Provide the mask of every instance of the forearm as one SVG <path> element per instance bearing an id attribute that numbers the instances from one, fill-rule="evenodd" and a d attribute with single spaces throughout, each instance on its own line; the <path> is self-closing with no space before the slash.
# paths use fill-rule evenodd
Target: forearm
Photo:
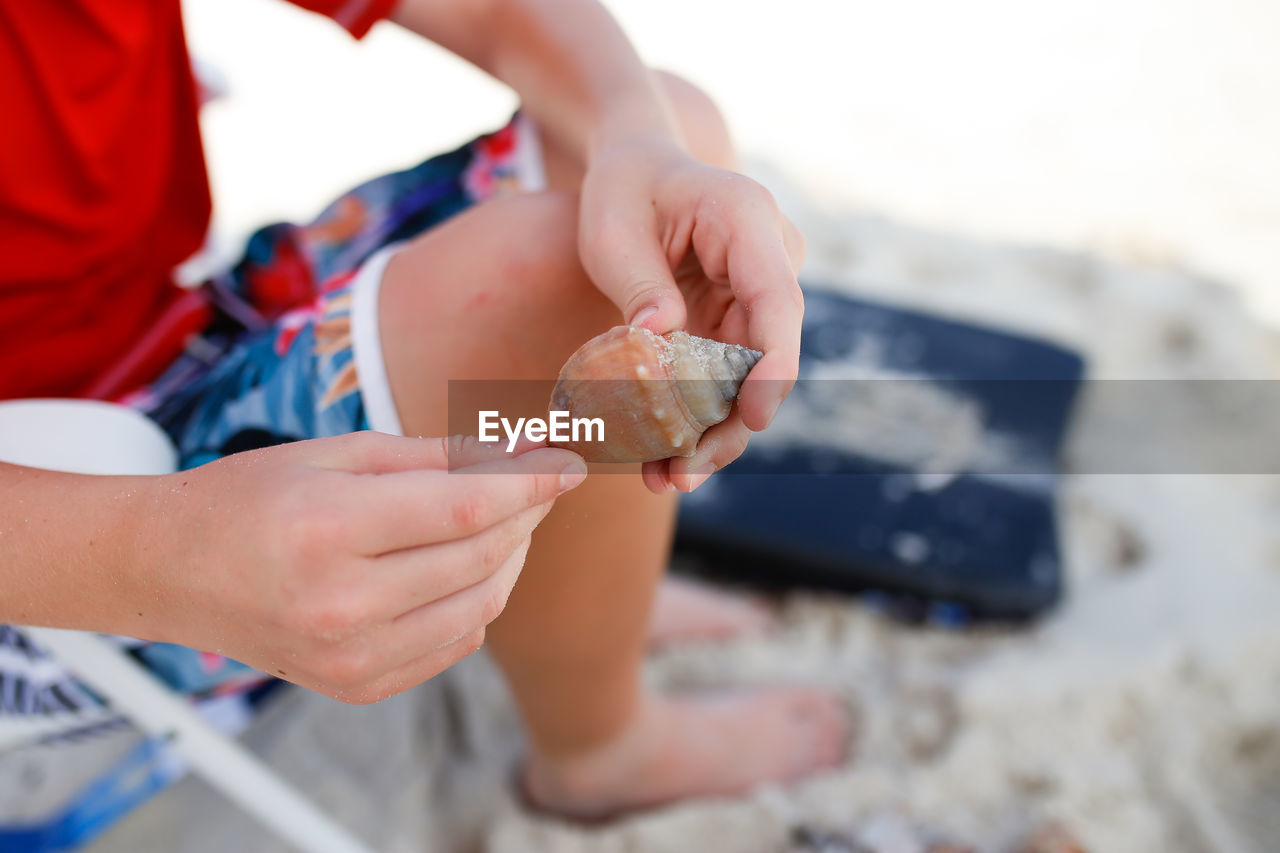
<path id="1" fill-rule="evenodd" d="M 141 520 L 151 493 L 152 478 L 73 475 L 0 463 L 0 622 L 74 628 L 147 635 L 150 622 L 148 601 L 143 594 Z"/>
<path id="2" fill-rule="evenodd" d="M 600 148 L 629 137 L 655 134 L 675 139 L 679 137 L 671 111 L 654 80 L 611 15 L 595 0 L 440 0 L 403 0 L 394 20 L 451 50 L 516 89 L 523 106 L 537 121 L 542 132 L 586 163 Z"/>

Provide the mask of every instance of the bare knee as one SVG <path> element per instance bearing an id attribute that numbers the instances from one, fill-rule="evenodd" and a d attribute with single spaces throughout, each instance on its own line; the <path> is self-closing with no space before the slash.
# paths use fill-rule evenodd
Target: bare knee
<path id="1" fill-rule="evenodd" d="M 696 158 L 712 165 L 730 169 L 737 169 L 737 157 L 724 119 L 718 107 L 708 94 L 686 79 L 670 72 L 655 69 L 654 74 L 674 111 L 687 147 Z"/>
<path id="2" fill-rule="evenodd" d="M 553 323 L 559 328 L 572 331 L 564 344 L 569 349 L 556 355 L 555 369 L 583 340 L 617 322 L 618 311 L 594 286 L 582 268 L 578 247 L 579 195 L 556 189 L 501 198 L 490 203 L 487 230 L 477 248 L 488 257 L 485 276 L 496 303 L 488 309 L 499 317 L 492 317 L 499 327 L 521 325 L 541 316 L 544 325 Z M 480 289 L 477 282 L 469 283 L 473 293 Z M 464 306 L 464 317 L 470 314 Z"/>
<path id="3" fill-rule="evenodd" d="M 391 259 L 383 276 L 378 310 L 383 356 L 396 407 L 406 434 L 447 435 L 459 430 L 450 420 L 449 383 L 454 380 L 541 379 L 551 378 L 580 343 L 618 322 L 618 311 L 588 280 L 577 257 L 577 195 L 553 191 L 502 197 L 473 207 L 419 236 Z M 545 413 L 546 393 L 538 400 L 516 399 L 521 389 L 512 387 L 511 411 L 531 416 L 538 405 Z"/>
<path id="4" fill-rule="evenodd" d="M 564 277 L 574 277 L 578 271 L 577 234 L 578 198 L 576 194 L 556 189 L 504 198 L 497 203 L 503 207 L 501 228 L 493 234 L 496 258 L 515 281 L 544 278 L 553 280 Z"/>

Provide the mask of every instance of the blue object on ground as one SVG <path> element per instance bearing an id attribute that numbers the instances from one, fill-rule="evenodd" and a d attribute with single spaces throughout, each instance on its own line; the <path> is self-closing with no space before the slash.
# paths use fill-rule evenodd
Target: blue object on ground
<path id="1" fill-rule="evenodd" d="M 104 722 L 50 736 L 31 744 L 11 748 L 15 751 L 30 750 L 32 756 L 47 759 L 55 757 L 52 753 L 61 751 L 63 762 L 33 762 L 38 782 L 47 783 L 53 790 L 36 797 L 45 807 L 23 809 L 15 819 L 7 803 L 0 804 L 0 853 L 55 853 L 77 849 L 93 841 L 131 811 L 186 774 L 187 765 L 164 738 L 146 736 L 119 717 Z M 197 707 L 210 724 L 228 735 L 242 730 L 254 713 L 287 685 L 274 679 L 234 694 L 225 694 L 197 701 Z M 87 761 L 77 750 L 84 740 L 102 747 L 102 738 L 121 737 L 124 749 L 110 748 L 105 755 L 89 757 Z"/>
<path id="2" fill-rule="evenodd" d="M 145 737 L 104 773 L 87 785 L 60 811 L 40 821 L 21 825 L 0 826 L 0 853 L 49 853 L 74 849 L 94 839 L 124 815 L 166 787 L 184 772 L 185 766 L 170 754 L 163 740 Z"/>
<path id="3" fill-rule="evenodd" d="M 1016 334 L 826 292 L 807 292 L 800 381 L 778 417 L 781 440 L 767 432 L 754 439 L 744 456 L 682 502 L 676 545 L 699 556 L 711 573 L 772 587 L 875 591 L 877 606 L 906 618 L 957 628 L 976 618 L 1021 619 L 1036 615 L 1059 599 L 1062 584 L 1054 505 L 1060 447 L 1085 368 L 1080 356 L 1060 346 Z M 860 432 L 850 419 L 872 424 Z"/>

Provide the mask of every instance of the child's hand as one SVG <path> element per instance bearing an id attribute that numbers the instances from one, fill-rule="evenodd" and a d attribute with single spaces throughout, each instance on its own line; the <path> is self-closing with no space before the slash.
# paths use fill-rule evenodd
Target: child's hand
<path id="1" fill-rule="evenodd" d="M 585 269 L 600 289 L 622 310 L 625 322 L 661 333 L 677 329 L 731 343 L 747 345 L 766 354 L 752 371 L 730 418 L 704 433 L 693 456 L 645 464 L 644 478 L 651 491 L 660 492 L 672 484 L 688 492 L 742 453 L 751 432 L 766 428 L 797 377 L 803 300 L 796 278 L 804 255 L 804 239 L 762 186 L 741 175 L 701 164 L 664 135 L 634 137 L 599 151 L 583 180 L 579 248 Z"/>
<path id="2" fill-rule="evenodd" d="M 346 702 L 365 703 L 388 697 L 430 678 L 482 645 L 485 626 L 500 614 L 523 564 L 531 533 L 560 494 L 577 485 L 586 474 L 582 460 L 568 451 L 542 448 L 513 457 L 460 440 L 398 438 L 371 432 L 240 453 L 189 471 L 160 478 L 152 528 L 140 537 L 154 568 L 152 598 L 160 600 L 159 638 L 215 651 Z"/>

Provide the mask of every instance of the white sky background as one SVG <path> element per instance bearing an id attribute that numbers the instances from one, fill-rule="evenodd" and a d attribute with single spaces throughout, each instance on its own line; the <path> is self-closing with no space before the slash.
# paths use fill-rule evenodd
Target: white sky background
<path id="1" fill-rule="evenodd" d="M 721 104 L 747 157 L 768 159 L 826 206 L 882 213 L 898 220 L 985 237 L 1097 249 L 1131 258 L 1177 261 L 1242 287 L 1265 315 L 1280 323 L 1280 0 L 782 0 L 606 0 L 649 63 L 682 73 L 711 92 Z M 357 45 L 333 24 L 273 0 L 185 0 L 192 51 L 225 73 L 232 96 L 206 109 L 205 130 L 220 229 L 233 237 L 274 218 L 307 219 L 343 189 L 378 172 L 403 167 L 501 124 L 516 104 L 504 88 L 450 55 L 388 24 Z"/>

